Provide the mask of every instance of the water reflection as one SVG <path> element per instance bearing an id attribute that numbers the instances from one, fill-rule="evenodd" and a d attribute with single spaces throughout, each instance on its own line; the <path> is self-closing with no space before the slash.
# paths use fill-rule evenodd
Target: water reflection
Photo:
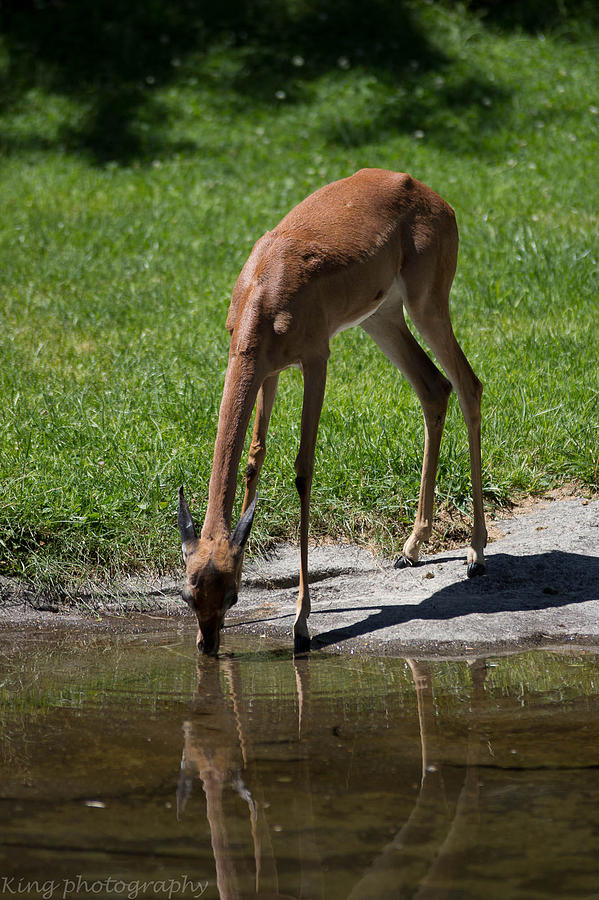
<path id="1" fill-rule="evenodd" d="M 252 743 L 250 706 L 244 696 L 238 661 L 230 658 L 222 661 L 200 658 L 198 664 L 198 689 L 192 717 L 183 723 L 184 746 L 177 797 L 178 816 L 182 815 L 196 776 L 200 779 L 206 799 L 206 811 L 215 863 L 218 892 L 221 900 L 231 900 L 248 896 L 287 897 L 279 891 L 277 866 L 267 812 L 269 805 L 254 764 L 256 756 Z M 309 659 L 297 659 L 293 661 L 297 687 L 297 735 L 284 737 L 285 744 L 295 747 L 293 753 L 297 763 L 292 807 L 294 824 L 299 828 L 298 861 L 300 870 L 301 896 L 324 897 L 322 880 L 314 863 L 317 859 L 311 798 L 308 745 L 302 735 L 302 723 L 310 704 Z M 240 844 L 238 815 L 227 817 L 223 800 L 223 789 L 228 785 L 247 805 L 250 840 Z"/>
<path id="2" fill-rule="evenodd" d="M 220 900 L 233 900 L 248 896 L 277 897 L 289 896 L 280 893 L 265 791 L 274 786 L 260 783 L 253 761 L 251 707 L 245 699 L 237 660 L 219 661 L 200 659 L 198 669 L 198 690 L 192 717 L 183 723 L 184 747 L 178 795 L 178 812 L 182 816 L 196 776 L 203 786 Z M 457 801 L 451 804 L 447 796 L 443 773 L 442 736 L 436 726 L 431 663 L 408 658 L 417 700 L 421 764 L 419 789 L 413 807 L 404 824 L 354 884 L 348 896 L 352 900 L 394 898 L 408 894 L 421 899 L 451 896 L 452 877 L 476 837 L 479 788 L 477 763 L 481 740 L 479 713 L 484 701 L 484 685 L 488 666 L 483 658 L 468 662 L 471 680 L 470 715 L 464 762 L 465 773 Z M 310 659 L 293 659 L 297 689 L 297 735 L 288 739 L 297 760 L 292 808 L 288 809 L 299 837 L 297 862 L 300 872 L 300 897 L 325 898 L 318 844 L 318 828 L 311 802 L 310 765 Z M 237 815 L 227 816 L 222 793 L 228 784 L 247 805 L 249 829 L 245 849 L 239 838 Z M 251 871 L 246 863 L 252 858 Z"/>
<path id="3" fill-rule="evenodd" d="M 66 879 L 111 880 L 112 890 L 94 891 L 95 896 L 157 896 L 156 884 L 199 883 L 204 898 L 290 897 L 365 900 L 396 897 L 425 898 L 589 898 L 599 896 L 599 659 L 591 653 L 531 653 L 505 658 L 435 661 L 329 656 L 317 652 L 302 660 L 242 638 L 220 660 L 197 658 L 192 632 L 126 640 L 46 637 L 0 648 L 0 876 L 55 881 L 57 898 Z M 114 892 L 115 881 L 134 888 Z"/>
<path id="4" fill-rule="evenodd" d="M 454 875 L 460 867 L 461 858 L 473 843 L 476 835 L 479 792 L 478 770 L 476 766 L 480 744 L 479 707 L 484 698 L 484 683 L 487 671 L 485 660 L 473 660 L 468 664 L 472 681 L 471 714 L 465 758 L 465 777 L 453 811 L 446 793 L 443 775 L 441 741 L 435 727 L 435 714 L 430 663 L 408 659 L 414 682 L 417 699 L 422 759 L 422 770 L 419 793 L 412 811 L 405 823 L 351 892 L 350 898 L 390 898 L 402 895 L 405 889 L 415 888 L 413 895 L 423 900 L 448 896 Z"/>

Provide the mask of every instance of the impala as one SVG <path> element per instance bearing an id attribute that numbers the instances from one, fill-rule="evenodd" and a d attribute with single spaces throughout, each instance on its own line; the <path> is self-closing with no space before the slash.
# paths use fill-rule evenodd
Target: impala
<path id="1" fill-rule="evenodd" d="M 413 385 L 423 410 L 425 427 L 424 455 L 418 509 L 413 529 L 395 566 L 416 565 L 420 547 L 431 535 L 435 478 L 450 389 L 455 388 L 468 431 L 473 499 L 473 530 L 467 557 L 469 576 L 485 573 L 484 549 L 487 536 L 483 510 L 480 432 L 482 387 L 454 336 L 449 313 L 449 294 L 457 263 L 458 233 L 453 210 L 437 193 L 408 175 L 377 169 L 364 169 L 349 177 L 320 188 L 288 213 L 276 227 L 257 241 L 235 284 L 226 325 L 231 337 L 228 365 L 220 409 L 206 515 L 199 539 L 181 488 L 179 494 L 179 525 L 186 568 L 183 596 L 195 612 L 199 623 L 198 649 L 215 655 L 226 611 L 237 601 L 244 549 L 255 513 L 257 482 L 265 454 L 266 436 L 280 372 L 291 365 L 301 367 L 304 383 L 300 444 L 295 466 L 300 505 L 300 566 L 299 593 L 293 630 L 295 651 L 309 648 L 308 525 L 315 444 L 325 388 L 329 341 L 338 333 L 358 323 Z M 256 402 L 256 415 L 245 479 L 245 495 L 240 522 L 231 533 L 231 517 L 244 438 Z M 404 308 L 447 374 L 448 380 L 436 367 L 406 327 Z"/>

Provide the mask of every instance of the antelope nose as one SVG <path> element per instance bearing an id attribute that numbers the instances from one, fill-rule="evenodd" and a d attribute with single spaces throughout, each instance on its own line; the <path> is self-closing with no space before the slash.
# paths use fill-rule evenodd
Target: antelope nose
<path id="1" fill-rule="evenodd" d="M 217 655 L 219 647 L 219 633 L 217 629 L 214 633 L 210 632 L 199 632 L 198 635 L 197 646 L 199 652 L 205 655 Z"/>

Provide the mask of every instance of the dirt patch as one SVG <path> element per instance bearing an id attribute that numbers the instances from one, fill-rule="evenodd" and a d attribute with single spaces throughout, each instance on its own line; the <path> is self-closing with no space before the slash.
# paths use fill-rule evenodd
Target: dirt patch
<path id="1" fill-rule="evenodd" d="M 322 544 L 310 548 L 312 613 L 310 620 L 313 647 L 335 652 L 432 653 L 459 655 L 472 651 L 568 643 L 599 644 L 599 500 L 579 495 L 563 497 L 562 492 L 519 505 L 490 524 L 498 538 L 487 547 L 488 571 L 484 577 L 467 579 L 465 546 L 426 555 L 419 566 L 395 571 L 392 562 L 357 546 Z M 39 597 L 27 587 L 5 579 L 0 585 L 0 627 L 22 626 L 33 627 L 62 624 L 72 628 L 84 622 L 106 628 L 128 626 L 158 628 L 163 617 L 185 616 L 193 628 L 193 619 L 179 595 L 179 579 L 167 578 L 150 582 L 134 578 L 115 587 L 110 598 L 87 587 L 81 606 L 74 607 Z M 282 637 L 290 642 L 298 587 L 298 548 L 284 545 L 259 560 L 247 562 L 239 602 L 229 614 L 226 629 Z"/>

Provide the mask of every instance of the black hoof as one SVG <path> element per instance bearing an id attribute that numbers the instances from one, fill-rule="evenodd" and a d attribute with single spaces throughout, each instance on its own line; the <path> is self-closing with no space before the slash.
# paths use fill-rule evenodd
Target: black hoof
<path id="1" fill-rule="evenodd" d="M 468 578 L 472 578 L 478 576 L 484 575 L 486 572 L 486 566 L 480 563 L 475 562 L 468 564 L 467 573 Z"/>
<path id="2" fill-rule="evenodd" d="M 294 655 L 310 652 L 311 642 L 310 637 L 306 636 L 298 636 L 300 635 L 294 637 Z"/>
<path id="3" fill-rule="evenodd" d="M 404 555 L 401 555 L 396 561 L 394 565 L 394 569 L 401 569 L 415 567 L 418 563 L 410 559 Z"/>

